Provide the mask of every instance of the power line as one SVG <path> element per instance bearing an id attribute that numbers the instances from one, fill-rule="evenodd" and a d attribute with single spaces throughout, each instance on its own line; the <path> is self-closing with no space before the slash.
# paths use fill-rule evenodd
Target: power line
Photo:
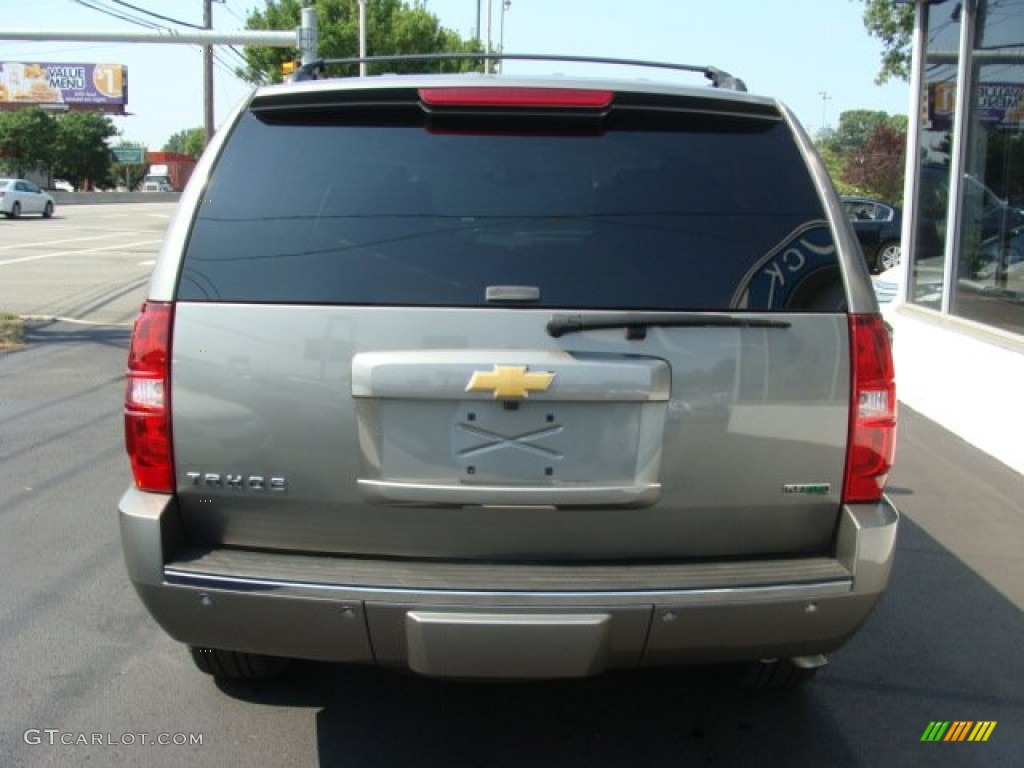
<path id="1" fill-rule="evenodd" d="M 126 21 L 133 24 L 151 29 L 161 29 L 160 25 L 155 24 L 146 20 L 139 19 L 116 11 L 113 9 L 100 6 L 84 0 L 71 0 L 82 6 L 111 17 Z"/>
<path id="2" fill-rule="evenodd" d="M 165 16 L 131 4 L 122 0 L 111 0 L 115 3 L 146 15 L 176 24 L 197 29 L 203 29 L 204 27 L 180 20 Z"/>
<path id="3" fill-rule="evenodd" d="M 230 62 L 226 61 L 215 52 L 214 55 L 215 63 L 221 71 L 230 75 L 239 81 L 244 82 L 237 74 L 233 68 Z"/>
<path id="4" fill-rule="evenodd" d="M 227 0 L 224 0 L 223 4 L 225 9 L 231 15 L 242 24 L 246 24 L 246 19 L 242 18 L 237 12 L 228 5 Z"/>
<path id="5" fill-rule="evenodd" d="M 242 53 L 234 46 L 227 46 L 222 48 L 233 54 L 240 64 L 244 66 L 248 66 L 248 61 Z"/>

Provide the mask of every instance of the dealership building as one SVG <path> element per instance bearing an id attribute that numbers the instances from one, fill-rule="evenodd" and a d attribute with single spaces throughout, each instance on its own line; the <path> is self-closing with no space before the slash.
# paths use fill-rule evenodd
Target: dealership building
<path id="1" fill-rule="evenodd" d="M 915 0 L 915 26 L 913 35 L 910 114 L 920 116 L 909 121 L 907 173 L 904 196 L 903 253 L 893 301 L 885 310 L 894 331 L 898 383 L 902 401 L 1024 474 L 1024 332 L 1024 0 Z"/>

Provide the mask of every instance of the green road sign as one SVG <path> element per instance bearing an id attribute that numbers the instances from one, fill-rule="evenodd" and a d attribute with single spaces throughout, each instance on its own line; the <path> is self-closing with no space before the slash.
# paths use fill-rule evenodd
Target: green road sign
<path id="1" fill-rule="evenodd" d="M 118 147 L 111 150 L 115 156 L 116 162 L 120 164 L 144 164 L 145 149 L 140 147 Z"/>

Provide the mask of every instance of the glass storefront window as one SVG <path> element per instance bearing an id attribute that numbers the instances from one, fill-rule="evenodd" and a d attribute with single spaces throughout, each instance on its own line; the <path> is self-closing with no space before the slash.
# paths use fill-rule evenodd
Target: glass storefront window
<path id="1" fill-rule="evenodd" d="M 1024 335 L 1024 129 L 1024 0 L 979 0 L 972 58 L 970 114 L 965 124 L 967 153 L 961 192 L 962 206 L 956 289 L 951 307 L 953 314 Z"/>
<path id="2" fill-rule="evenodd" d="M 922 124 L 920 138 L 921 166 L 918 190 L 915 246 L 911 258 L 909 301 L 935 309 L 940 309 L 943 291 L 944 261 L 951 168 L 953 164 L 952 151 L 961 14 L 959 8 L 951 5 L 937 5 L 929 8 L 925 50 L 924 75 L 925 83 L 922 95 Z"/>

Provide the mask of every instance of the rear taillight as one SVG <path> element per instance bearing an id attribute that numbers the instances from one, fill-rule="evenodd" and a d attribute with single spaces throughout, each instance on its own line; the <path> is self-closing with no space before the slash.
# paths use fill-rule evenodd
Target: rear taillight
<path id="1" fill-rule="evenodd" d="M 889 332 L 880 315 L 851 315 L 849 319 L 852 373 L 850 430 L 847 454 L 843 499 L 845 503 L 873 502 L 880 499 L 894 459 L 897 409 L 893 362 Z"/>
<path id="2" fill-rule="evenodd" d="M 171 493 L 174 489 L 174 468 L 171 438 L 169 390 L 170 372 L 170 337 L 173 315 L 173 304 L 161 302 L 146 302 L 136 320 L 129 353 L 125 402 L 125 441 L 136 485 L 141 490 Z"/>
<path id="3" fill-rule="evenodd" d="M 609 107 L 613 97 L 612 91 L 556 88 L 509 87 L 453 87 L 423 88 L 418 91 L 422 103 L 431 107 L 498 107 L 521 108 L 588 108 L 595 109 Z"/>

